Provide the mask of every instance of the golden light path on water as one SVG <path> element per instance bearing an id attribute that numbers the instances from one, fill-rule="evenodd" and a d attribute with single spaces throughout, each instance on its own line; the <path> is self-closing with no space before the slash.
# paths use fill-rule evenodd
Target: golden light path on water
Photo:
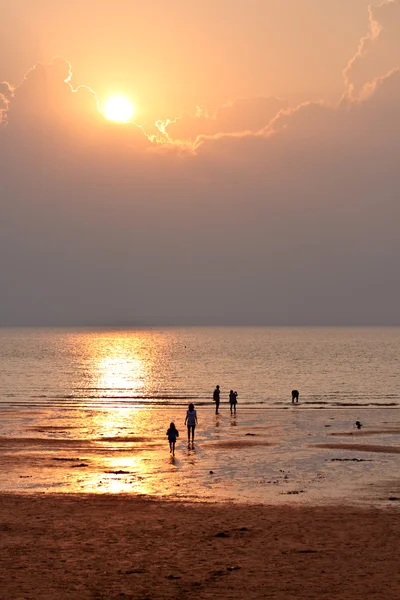
<path id="1" fill-rule="evenodd" d="M 129 332 L 89 332 L 85 335 L 71 338 L 74 351 L 85 370 L 86 387 L 81 392 L 97 396 L 100 401 L 107 399 L 103 409 L 94 411 L 85 418 L 88 436 L 94 443 L 96 449 L 89 461 L 92 468 L 82 477 L 70 483 L 76 491 L 98 491 L 110 493 L 123 493 L 127 492 L 147 495 L 154 492 L 154 488 L 149 482 L 149 474 L 159 469 L 163 470 L 166 458 L 165 445 L 165 426 L 163 422 L 159 432 L 155 423 L 157 411 L 135 405 L 140 397 L 152 394 L 157 387 L 154 375 L 157 371 L 156 365 L 163 361 L 163 355 L 168 353 L 171 342 L 174 338 L 170 333 L 141 331 Z M 126 401 L 126 407 L 113 406 L 113 401 Z M 157 477 L 157 488 L 163 490 L 162 477 Z M 174 466 L 168 458 L 167 468 L 174 470 Z"/>
<path id="2" fill-rule="evenodd" d="M 37 378 L 31 410 L 22 395 L 24 410 L 8 409 L 2 414 L 2 456 L 7 474 L 1 485 L 3 490 L 115 493 L 127 493 L 184 499 L 239 499 L 255 501 L 324 499 L 328 501 L 350 494 L 358 498 L 370 484 L 389 480 L 397 467 L 395 453 L 376 454 L 360 447 L 349 453 L 349 436 L 355 436 L 352 425 L 360 416 L 360 405 L 339 409 L 311 410 L 306 403 L 296 408 L 287 403 L 282 410 L 274 409 L 273 400 L 284 396 L 279 390 L 282 367 L 282 351 L 275 363 L 276 348 L 292 349 L 287 342 L 300 333 L 278 334 L 285 338 L 277 343 L 276 332 L 218 330 L 212 333 L 195 329 L 187 330 L 67 331 L 34 334 L 40 360 L 33 362 L 32 376 Z M 396 408 L 364 408 L 361 417 L 366 429 L 371 428 L 370 445 L 385 446 L 396 443 L 394 424 L 398 427 Z M 217 380 L 226 391 L 232 380 L 238 383 L 240 402 L 237 416 L 230 416 L 226 397 L 217 416 L 210 396 Z M 199 420 L 194 448 L 188 448 L 185 424 L 186 404 L 193 399 L 198 411 Z M 174 460 L 170 455 L 166 432 L 172 420 L 180 431 Z M 257 388 L 271 389 L 269 409 L 246 402 L 247 398 L 263 398 Z M 316 359 L 311 362 L 318 370 L 314 391 L 320 387 L 318 378 L 327 368 Z M 326 342 L 324 335 L 307 360 L 311 360 Z M 292 360 L 287 359 L 285 373 L 294 367 Z M 345 450 L 338 447 L 341 436 L 346 444 Z M 302 338 L 300 348 L 308 347 Z M 324 446 L 333 440 L 334 448 Z M 42 368 L 43 356 L 48 362 Z M 26 386 L 33 387 L 31 378 Z"/>
<path id="3" fill-rule="evenodd" d="M 110 456 L 104 461 L 105 473 L 90 473 L 85 477 L 84 484 L 84 489 L 88 491 L 98 491 L 110 493 L 132 493 L 143 495 L 151 494 L 153 490 L 147 479 L 147 473 L 145 469 L 145 463 L 141 457 L 133 455 L 128 456 L 124 453 L 122 456 L 119 452 L 116 457 Z M 83 491 L 81 487 L 75 491 Z"/>
<path id="4" fill-rule="evenodd" d="M 85 384 L 85 388 L 79 388 L 83 393 L 86 389 L 88 394 L 104 398 L 125 398 L 132 399 L 132 397 L 149 395 L 160 387 L 157 381 L 174 345 L 175 337 L 171 332 L 137 331 L 105 331 L 103 332 L 88 332 L 84 335 L 72 335 L 70 339 L 71 348 L 75 356 L 80 369 L 77 381 L 77 387 L 82 384 L 82 373 Z"/>
<path id="5" fill-rule="evenodd" d="M 145 367 L 143 359 L 127 354 L 124 349 L 116 348 L 114 356 L 108 356 L 100 360 L 97 366 L 98 374 L 97 388 L 101 389 L 116 390 L 129 388 L 132 390 L 137 391 L 145 388 Z"/>
<path id="6" fill-rule="evenodd" d="M 96 385 L 97 388 L 106 390 L 110 393 L 113 390 L 125 390 L 129 389 L 135 392 L 145 389 L 146 383 L 146 378 L 148 371 L 148 364 L 144 355 L 140 338 L 136 336 L 129 336 L 107 337 L 105 341 L 102 337 L 97 336 L 90 340 L 90 350 L 92 355 L 93 369 L 93 376 L 97 378 Z"/>
<path id="7" fill-rule="evenodd" d="M 81 460 L 88 468 L 79 473 L 79 477 L 75 478 L 76 470 L 69 480 L 69 489 L 77 492 L 84 491 L 106 493 L 133 493 L 145 496 L 156 492 L 163 495 L 168 493 L 172 481 L 167 484 L 164 478 L 166 469 L 171 475 L 175 470 L 175 463 L 168 455 L 164 419 L 159 420 L 158 411 L 143 407 L 134 408 L 110 408 L 90 412 L 85 419 L 86 430 L 84 436 L 89 443 L 89 447 L 80 451 L 85 454 Z"/>

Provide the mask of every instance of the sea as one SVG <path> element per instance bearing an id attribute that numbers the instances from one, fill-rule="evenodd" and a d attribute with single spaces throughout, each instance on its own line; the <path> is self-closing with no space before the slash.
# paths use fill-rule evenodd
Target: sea
<path id="1" fill-rule="evenodd" d="M 0 491 L 27 493 L 123 493 L 192 501 L 297 502 L 369 501 L 385 502 L 396 493 L 400 424 L 400 328 L 316 328 L 254 327 L 211 328 L 180 328 L 102 329 L 18 328 L 0 329 L 0 487 Z M 187 447 L 184 419 L 188 403 L 195 403 L 199 421 L 194 447 Z M 170 456 L 165 434 L 171 420 L 176 423 L 181 433 L 175 457 Z M 237 414 L 231 416 L 227 397 L 231 389 L 238 392 Z M 216 416 L 212 393 L 217 383 L 221 389 L 220 414 Z M 299 405 L 291 405 L 291 389 L 300 390 Z M 353 427 L 357 419 L 364 424 L 360 432 Z"/>
<path id="2" fill-rule="evenodd" d="M 287 406 L 292 389 L 299 389 L 303 408 L 358 406 L 397 407 L 400 403 L 400 328 L 259 328 L 198 328 L 119 330 L 27 329 L 0 329 L 0 401 L 2 407 L 61 408 L 186 405 L 190 400 L 201 406 L 211 404 L 213 388 L 218 384 L 227 398 L 230 389 L 237 390 L 239 405 L 263 408 L 275 408 Z"/>

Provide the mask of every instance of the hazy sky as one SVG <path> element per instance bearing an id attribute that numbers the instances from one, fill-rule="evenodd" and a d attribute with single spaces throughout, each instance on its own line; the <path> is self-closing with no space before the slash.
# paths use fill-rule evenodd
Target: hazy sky
<path id="1" fill-rule="evenodd" d="M 400 0 L 371 4 L 364 0 L 207 0 L 100 1 L 13 0 L 0 20 L 0 201 L 0 265 L 1 271 L 0 324 L 136 324 L 399 324 L 400 280 L 398 276 L 400 208 Z M 136 107 L 134 122 L 118 123 L 105 119 L 102 110 L 107 97 L 123 93 Z"/>

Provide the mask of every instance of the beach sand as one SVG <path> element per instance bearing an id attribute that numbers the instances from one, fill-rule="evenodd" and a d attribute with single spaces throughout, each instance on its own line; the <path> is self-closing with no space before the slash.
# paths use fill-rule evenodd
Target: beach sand
<path id="1" fill-rule="evenodd" d="M 386 509 L 345 507 L 277 506 L 170 502 L 118 495 L 5 495 L 0 496 L 0 597 L 6 599 L 146 600 L 198 598 L 301 600 L 350 599 L 397 600 L 400 595 L 398 540 L 400 535 L 400 514 L 396 502 Z"/>
<path id="2" fill-rule="evenodd" d="M 347 450 L 361 452 L 377 453 L 392 454 L 400 454 L 400 446 L 383 446 L 371 444 L 362 444 L 356 443 L 352 444 L 336 443 L 325 443 L 323 444 L 317 444 L 313 446 L 315 447 L 329 449 Z"/>
<path id="3" fill-rule="evenodd" d="M 183 429 L 175 460 L 168 453 L 164 424 L 175 418 L 174 408 L 154 413 L 133 411 L 48 414 L 4 414 L 0 439 L 0 600 L 51 600 L 144 600 L 202 598 L 298 600 L 391 600 L 400 597 L 398 538 L 400 533 L 400 486 L 397 479 L 399 454 L 397 412 L 364 411 L 362 420 L 368 424 L 362 432 L 351 430 L 356 415 L 348 411 L 268 411 L 244 411 L 234 420 L 224 414 L 218 418 L 203 410 L 204 425 L 199 428 L 195 451 L 187 449 Z M 154 432 L 155 413 L 159 424 Z"/>

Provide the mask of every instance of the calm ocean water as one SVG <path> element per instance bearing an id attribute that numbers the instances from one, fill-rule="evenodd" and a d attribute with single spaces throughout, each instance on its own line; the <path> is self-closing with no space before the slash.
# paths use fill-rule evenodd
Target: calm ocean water
<path id="1" fill-rule="evenodd" d="M 400 328 L 177 328 L 173 329 L 110 330 L 34 329 L 0 329 L 0 402 L 2 407 L 26 408 L 31 407 L 78 408 L 149 405 L 185 405 L 191 400 L 200 405 L 212 404 L 212 391 L 217 383 L 222 387 L 222 401 L 227 400 L 229 389 L 238 390 L 239 406 L 267 408 L 288 406 L 292 388 L 300 390 L 301 407 L 400 406 Z"/>
<path id="2" fill-rule="evenodd" d="M 400 329 L 236 328 L 186 328 L 134 330 L 0 329 L 0 492 L 46 493 L 51 492 L 129 493 L 188 500 L 226 500 L 274 503 L 289 502 L 388 502 L 388 497 L 398 495 L 398 450 L 400 391 Z M 216 416 L 211 395 L 216 384 L 220 385 L 225 403 L 231 388 L 239 392 L 238 414 L 231 417 L 228 405 L 222 404 Z M 194 448 L 187 445 L 184 421 L 187 402 L 194 400 L 199 418 Z M 176 457 L 170 457 L 165 431 L 172 420 L 180 430 Z M 300 390 L 300 406 L 291 406 L 291 389 Z M 354 430 L 354 421 L 362 420 L 362 431 Z"/>

